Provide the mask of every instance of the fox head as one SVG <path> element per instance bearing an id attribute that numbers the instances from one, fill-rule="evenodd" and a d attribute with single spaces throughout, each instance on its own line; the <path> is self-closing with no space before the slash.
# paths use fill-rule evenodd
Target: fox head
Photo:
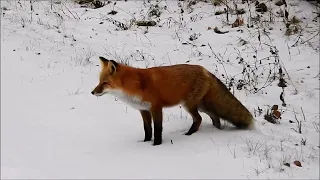
<path id="1" fill-rule="evenodd" d="M 119 79 L 115 78 L 117 72 L 117 68 L 119 67 L 118 63 L 113 60 L 108 60 L 103 57 L 99 57 L 101 63 L 102 69 L 101 68 L 99 83 L 91 93 L 96 96 L 100 96 L 113 90 L 117 88 L 116 84 L 118 84 Z"/>

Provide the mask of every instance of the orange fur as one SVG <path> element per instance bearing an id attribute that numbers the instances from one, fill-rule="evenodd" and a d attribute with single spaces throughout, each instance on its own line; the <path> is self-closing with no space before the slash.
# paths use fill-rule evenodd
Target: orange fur
<path id="1" fill-rule="evenodd" d="M 202 119 L 198 111 L 204 112 L 210 116 L 214 125 L 220 129 L 220 117 L 240 128 L 247 128 L 253 125 L 253 118 L 250 112 L 238 101 L 221 81 L 203 67 L 198 65 L 189 65 L 185 64 L 143 69 L 131 67 L 120 63 L 100 57 L 102 64 L 102 69 L 100 75 L 100 81 L 98 85 L 91 93 L 95 95 L 102 95 L 105 93 L 110 93 L 120 97 L 140 111 L 144 122 L 145 133 L 145 141 L 150 141 L 152 132 L 151 123 L 151 118 L 153 119 L 154 127 L 154 145 L 162 144 L 162 108 L 173 106 L 180 104 L 189 112 L 193 119 L 193 123 L 186 135 L 190 135 L 198 130 Z"/>

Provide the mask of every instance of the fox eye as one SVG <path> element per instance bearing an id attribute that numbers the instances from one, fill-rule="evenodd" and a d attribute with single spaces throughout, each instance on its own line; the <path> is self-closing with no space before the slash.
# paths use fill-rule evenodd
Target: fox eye
<path id="1" fill-rule="evenodd" d="M 103 82 L 102 85 L 108 85 L 108 83 L 107 82 Z"/>

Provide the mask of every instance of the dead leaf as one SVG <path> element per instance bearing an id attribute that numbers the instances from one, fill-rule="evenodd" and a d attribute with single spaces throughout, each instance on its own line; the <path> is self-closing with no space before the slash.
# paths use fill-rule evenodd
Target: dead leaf
<path id="1" fill-rule="evenodd" d="M 272 113 L 275 118 L 278 119 L 280 118 L 281 114 L 278 110 L 274 110 Z"/>
<path id="2" fill-rule="evenodd" d="M 244 24 L 244 20 L 241 18 L 237 18 L 233 24 L 232 23 L 232 28 L 242 26 Z"/>
<path id="3" fill-rule="evenodd" d="M 294 161 L 294 164 L 297 166 L 302 167 L 301 164 L 301 162 L 299 161 Z"/>

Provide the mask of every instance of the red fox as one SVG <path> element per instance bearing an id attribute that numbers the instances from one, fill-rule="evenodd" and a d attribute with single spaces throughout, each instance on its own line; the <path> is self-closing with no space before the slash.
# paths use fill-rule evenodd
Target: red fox
<path id="1" fill-rule="evenodd" d="M 193 123 L 188 131 L 185 135 L 190 135 L 198 131 L 202 119 L 199 112 L 203 112 L 210 116 L 213 124 L 216 128 L 221 129 L 220 118 L 228 121 L 239 128 L 253 128 L 254 119 L 251 113 L 234 96 L 222 82 L 206 69 L 199 65 L 191 65 L 185 64 L 148 68 L 146 69 L 136 68 L 119 63 L 113 60 L 108 60 L 103 57 L 99 57 L 102 67 L 100 74 L 100 82 L 91 93 L 96 96 L 100 96 L 104 94 L 111 94 L 136 109 L 140 111 L 142 118 L 144 127 L 145 135 L 144 141 L 151 141 L 152 137 L 152 119 L 154 128 L 154 140 L 153 145 L 158 145 L 162 144 L 162 134 L 163 108 L 181 104 L 192 117 Z"/>

